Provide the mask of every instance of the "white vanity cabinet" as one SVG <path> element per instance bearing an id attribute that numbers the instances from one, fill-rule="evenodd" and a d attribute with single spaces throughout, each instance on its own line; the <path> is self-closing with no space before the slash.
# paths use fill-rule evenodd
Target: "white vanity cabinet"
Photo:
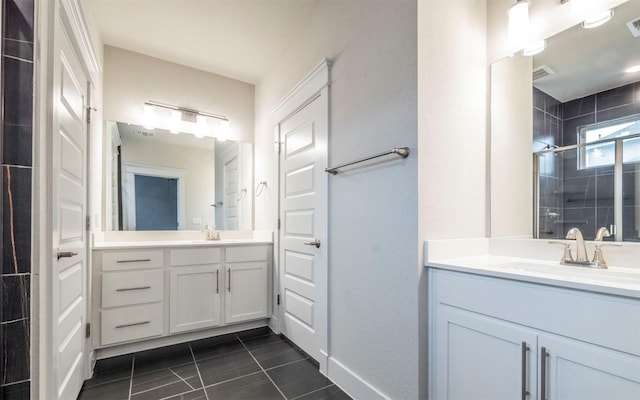
<path id="1" fill-rule="evenodd" d="M 163 311 L 164 303 L 164 255 L 162 250 L 122 250 L 102 253 L 99 257 L 94 257 L 94 262 L 100 266 L 100 284 L 95 287 L 100 300 L 99 324 L 100 328 L 100 345 L 106 345 L 126 341 L 142 339 L 161 335 L 163 331 L 164 315 Z"/>
<path id="2" fill-rule="evenodd" d="M 266 317 L 268 312 L 268 283 L 267 279 L 268 269 L 268 248 L 264 246 L 249 246 L 245 247 L 227 247 L 225 256 L 226 268 L 225 318 L 225 323 L 230 323 Z"/>
<path id="3" fill-rule="evenodd" d="M 635 299 L 542 285 L 430 268 L 429 272 L 430 308 L 429 350 L 430 398 L 437 399 L 640 399 L 640 301 Z"/>
<path id="4" fill-rule="evenodd" d="M 169 295 L 170 303 L 169 318 L 170 324 L 169 329 L 170 333 L 180 332 L 216 326 L 221 324 L 221 295 L 220 290 L 221 258 L 222 248 L 184 249 L 173 248 L 169 250 L 170 265 L 169 270 L 170 291 Z"/>
<path id="5" fill-rule="evenodd" d="M 209 245 L 98 249 L 94 250 L 93 265 L 93 324 L 94 328 L 93 344 L 96 349 L 123 345 L 127 351 L 134 351 L 139 347 L 149 348 L 149 342 L 137 347 L 138 342 L 151 340 L 163 345 L 175 342 L 180 335 L 196 338 L 263 326 L 270 314 L 269 279 L 271 264 L 272 245 L 261 243 L 223 245 L 219 242 Z M 118 354 L 114 351 L 108 354 Z"/>

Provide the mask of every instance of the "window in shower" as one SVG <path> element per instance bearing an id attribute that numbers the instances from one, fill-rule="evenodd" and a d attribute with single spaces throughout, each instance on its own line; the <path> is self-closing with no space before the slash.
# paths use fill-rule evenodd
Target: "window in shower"
<path id="1" fill-rule="evenodd" d="M 615 139 L 640 133 L 640 115 L 638 114 L 629 117 L 593 124 L 580 128 L 578 136 L 580 144 L 585 145 L 580 148 L 578 158 L 579 168 L 583 169 L 606 166 L 611 166 L 615 164 Z M 625 149 L 623 162 L 636 162 L 640 161 L 640 141 L 632 140 L 624 144 Z"/>

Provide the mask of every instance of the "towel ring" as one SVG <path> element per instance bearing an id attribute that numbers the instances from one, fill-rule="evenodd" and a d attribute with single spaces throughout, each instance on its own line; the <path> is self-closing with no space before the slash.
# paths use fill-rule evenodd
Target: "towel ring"
<path id="1" fill-rule="evenodd" d="M 247 190 L 248 189 L 244 188 L 240 190 L 239 195 L 237 201 L 238 202 L 239 202 L 245 198 L 247 194 Z"/>
<path id="2" fill-rule="evenodd" d="M 265 181 L 260 181 L 256 188 L 256 197 L 258 197 L 262 194 L 264 190 L 267 186 L 267 182 Z"/>

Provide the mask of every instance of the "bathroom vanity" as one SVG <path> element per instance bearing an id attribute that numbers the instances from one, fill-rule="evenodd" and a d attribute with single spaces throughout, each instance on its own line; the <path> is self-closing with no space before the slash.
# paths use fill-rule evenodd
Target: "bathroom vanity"
<path id="1" fill-rule="evenodd" d="M 640 399 L 640 282 L 640 270 L 633 268 L 613 268 L 609 271 L 562 266 L 556 262 L 483 254 L 449 259 L 427 259 L 429 315 L 429 397 L 436 399 L 464 399 L 475 398 L 498 399 Z"/>
<path id="2" fill-rule="evenodd" d="M 92 343 L 98 358 L 242 330 L 265 325 L 271 313 L 271 299 L 272 241 L 260 239 L 236 239 L 217 241 L 195 240 L 107 242 L 95 243 L 93 251 L 92 303 Z"/>

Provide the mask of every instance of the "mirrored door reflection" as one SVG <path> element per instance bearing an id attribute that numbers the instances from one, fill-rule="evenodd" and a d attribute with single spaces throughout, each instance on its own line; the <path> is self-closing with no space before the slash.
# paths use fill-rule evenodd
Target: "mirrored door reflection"
<path id="1" fill-rule="evenodd" d="M 623 241 L 640 241 L 640 138 L 628 139 L 623 141 L 623 163 L 622 193 L 623 215 Z"/>

